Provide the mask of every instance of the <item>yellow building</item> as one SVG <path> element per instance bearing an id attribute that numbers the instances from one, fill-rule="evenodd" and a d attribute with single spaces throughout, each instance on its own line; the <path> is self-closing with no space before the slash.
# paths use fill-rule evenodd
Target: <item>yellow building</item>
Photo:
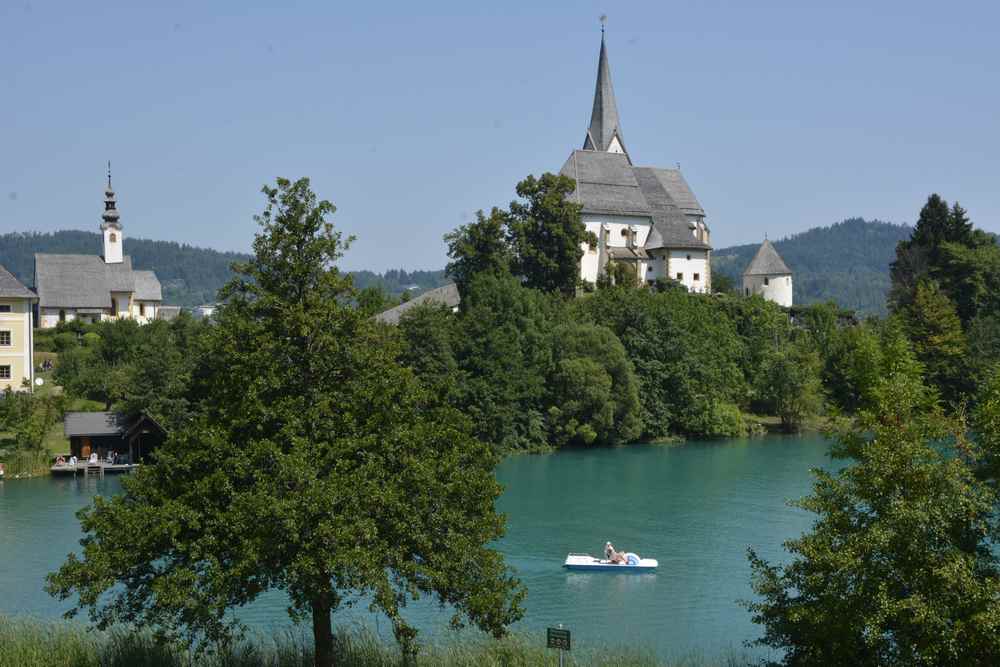
<path id="1" fill-rule="evenodd" d="M 29 389 L 34 381 L 32 309 L 37 299 L 36 295 L 13 276 L 7 269 L 0 265 L 0 392 L 10 388 L 17 390 L 25 389 L 25 380 Z"/>

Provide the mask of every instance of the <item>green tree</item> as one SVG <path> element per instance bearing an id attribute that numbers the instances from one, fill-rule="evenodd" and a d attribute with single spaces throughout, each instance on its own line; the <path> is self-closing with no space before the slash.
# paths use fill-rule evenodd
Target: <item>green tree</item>
<path id="1" fill-rule="evenodd" d="M 471 282 L 454 338 L 455 355 L 464 378 L 458 389 L 457 401 L 476 426 L 476 436 L 503 451 L 539 449 L 547 445 L 544 411 L 545 383 L 552 357 L 551 329 L 553 324 L 546 295 L 525 287 L 511 275 L 480 273 Z"/>
<path id="2" fill-rule="evenodd" d="M 606 275 L 609 280 L 609 286 L 613 286 L 631 288 L 639 287 L 640 283 L 636 264 L 632 262 L 612 261 L 607 264 L 605 271 Z"/>
<path id="3" fill-rule="evenodd" d="M 906 311 L 905 321 L 908 335 L 913 342 L 915 354 L 925 367 L 928 381 L 939 390 L 943 397 L 956 404 L 970 388 L 966 368 L 967 345 L 960 320 L 954 304 L 934 281 L 921 281 L 917 287 L 913 303 Z"/>
<path id="4" fill-rule="evenodd" d="M 934 408 L 933 393 L 903 374 L 886 378 L 877 391 L 877 405 L 862 412 L 853 428 L 839 435 L 835 453 L 852 461 L 837 474 L 817 470 L 813 493 L 795 504 L 817 515 L 811 531 L 784 544 L 793 557 L 787 565 L 771 565 L 749 549 L 753 588 L 760 601 L 745 603 L 765 632 L 758 644 L 781 650 L 785 665 L 991 665 L 1000 662 L 1000 573 L 995 548 L 998 533 L 995 509 L 998 498 L 994 488 L 976 479 L 966 457 L 941 451 L 941 439 L 949 434 L 958 441 L 957 454 L 976 446 L 963 440 L 964 425 L 947 420 Z"/>
<path id="5" fill-rule="evenodd" d="M 73 612 L 86 608 L 98 628 L 121 622 L 153 627 L 159 634 L 209 642 L 227 640 L 240 625 L 227 610 L 250 602 L 267 589 L 287 591 L 293 620 L 311 618 L 317 666 L 333 664 L 332 612 L 359 596 L 369 596 L 372 608 L 387 614 L 406 657 L 415 654 L 415 633 L 401 614 L 408 600 L 427 594 L 455 609 L 455 623 L 465 619 L 498 636 L 519 616 L 523 592 L 498 553 L 484 546 L 503 535 L 504 520 L 493 508 L 501 489 L 493 476 L 494 454 L 470 435 L 471 423 L 454 409 L 440 405 L 398 360 L 402 345 L 392 329 L 378 325 L 348 304 L 353 295 L 349 279 L 335 268 L 346 243 L 328 220 L 334 205 L 316 199 L 307 181 L 278 179 L 276 187 L 264 187 L 267 203 L 251 261 L 235 266 L 236 278 L 221 292 L 227 303 L 207 333 L 192 395 L 199 398 L 199 419 L 172 437 L 158 453 L 158 462 L 124 483 L 123 495 L 98 499 L 80 515 L 84 534 L 82 556 L 72 555 L 48 581 L 48 591 L 62 599 L 79 596 Z"/>
<path id="6" fill-rule="evenodd" d="M 970 247 L 978 241 L 965 210 L 956 202 L 952 209 L 938 194 L 932 194 L 922 209 L 911 237 L 897 245 L 896 258 L 890 267 L 891 283 L 889 298 L 891 312 L 898 312 L 907 308 L 913 303 L 919 283 L 929 278 L 939 278 L 945 259 L 945 246 L 949 244 Z"/>
<path id="7" fill-rule="evenodd" d="M 444 239 L 447 243 L 449 262 L 446 268 L 446 274 L 453 279 L 460 293 L 464 297 L 474 276 L 481 273 L 505 274 L 509 272 L 512 258 L 507 234 L 508 214 L 497 208 L 493 208 L 488 217 L 481 210 L 476 212 L 476 222 L 464 225 L 445 235 Z"/>
<path id="8" fill-rule="evenodd" d="M 605 327 L 592 324 L 569 323 L 555 328 L 552 338 L 554 347 L 552 372 L 548 382 L 548 418 L 551 443 L 557 446 L 568 444 L 622 444 L 633 440 L 642 434 L 638 382 L 624 348 L 614 333 Z"/>
<path id="9" fill-rule="evenodd" d="M 366 287 L 358 291 L 356 299 L 358 309 L 363 313 L 369 316 L 373 316 L 383 312 L 399 304 L 398 300 L 392 298 L 381 285 L 375 284 Z"/>
<path id="10" fill-rule="evenodd" d="M 13 437 L 14 444 L 17 448 L 32 451 L 42 451 L 46 435 L 63 416 L 65 411 L 65 399 L 60 395 L 41 396 L 30 391 L 30 387 L 26 384 L 23 391 L 14 391 L 9 388 L 0 393 L 0 431 L 8 431 Z"/>
<path id="11" fill-rule="evenodd" d="M 721 273 L 712 276 L 712 292 L 719 294 L 733 294 L 737 292 L 737 288 L 735 280 L 731 276 Z"/>
<path id="12" fill-rule="evenodd" d="M 516 192 L 523 201 L 513 201 L 510 206 L 508 226 L 515 256 L 514 272 L 524 278 L 526 286 L 548 292 L 558 292 L 566 296 L 574 295 L 579 281 L 579 262 L 584 253 L 583 244 L 597 242 L 596 237 L 587 231 L 580 217 L 581 205 L 573 202 L 569 196 L 577 186 L 573 180 L 565 176 L 547 173 L 538 178 L 529 176 L 517 185 Z"/>
<path id="13" fill-rule="evenodd" d="M 807 418 L 818 414 L 822 406 L 821 361 L 818 352 L 805 340 L 801 340 L 773 354 L 767 360 L 762 378 L 763 384 L 759 392 L 762 399 L 767 403 L 770 413 L 780 417 L 783 429 L 787 431 L 797 430 Z"/>

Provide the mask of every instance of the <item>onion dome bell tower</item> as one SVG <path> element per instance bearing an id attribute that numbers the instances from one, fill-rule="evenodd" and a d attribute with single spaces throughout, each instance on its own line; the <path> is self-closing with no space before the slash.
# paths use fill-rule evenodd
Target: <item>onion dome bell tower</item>
<path id="1" fill-rule="evenodd" d="M 103 235 L 104 251 L 103 257 L 106 264 L 123 263 L 123 240 L 122 227 L 119 221 L 119 213 L 116 207 L 116 197 L 111 185 L 111 170 L 109 161 L 108 166 L 108 180 L 105 192 L 105 209 L 102 216 L 103 221 L 101 225 Z"/>

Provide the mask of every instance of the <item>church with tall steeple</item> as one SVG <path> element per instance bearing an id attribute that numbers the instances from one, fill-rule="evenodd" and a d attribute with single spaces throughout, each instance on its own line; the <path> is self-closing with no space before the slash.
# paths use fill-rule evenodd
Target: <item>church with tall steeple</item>
<path id="1" fill-rule="evenodd" d="M 633 269 L 640 284 L 653 285 L 660 277 L 674 280 L 693 292 L 711 292 L 711 245 L 705 212 L 678 168 L 638 167 L 634 165 L 623 135 L 611 77 L 607 47 L 603 27 L 595 91 L 590 123 L 581 148 L 572 152 L 559 172 L 576 180 L 576 189 L 569 197 L 582 206 L 582 219 L 588 231 L 593 232 L 597 240 L 593 245 L 584 245 L 580 268 L 581 280 L 595 284 L 612 263 L 623 263 Z"/>
<path id="2" fill-rule="evenodd" d="M 124 254 L 124 236 L 115 194 L 112 186 L 109 162 L 101 229 L 103 240 L 103 255 L 55 254 L 35 253 L 35 287 L 38 297 L 37 327 L 51 328 L 60 323 L 78 319 L 89 322 L 113 319 L 134 319 L 141 323 L 146 323 L 156 318 L 162 302 L 161 284 L 153 271 L 133 270 L 131 257 Z"/>

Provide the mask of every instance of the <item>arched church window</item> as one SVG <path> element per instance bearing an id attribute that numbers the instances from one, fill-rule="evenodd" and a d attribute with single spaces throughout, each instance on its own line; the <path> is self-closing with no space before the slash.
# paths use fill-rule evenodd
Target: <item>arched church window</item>
<path id="1" fill-rule="evenodd" d="M 765 286 L 769 285 L 769 279 L 770 278 L 766 277 L 764 279 L 764 284 Z"/>
<path id="2" fill-rule="evenodd" d="M 115 298 L 111 298 L 111 308 L 112 314 L 113 316 L 117 314 L 118 308 L 117 301 Z"/>
<path id="3" fill-rule="evenodd" d="M 145 317 L 145 304 L 141 303 L 139 305 L 139 314 L 141 317 Z"/>
<path id="4" fill-rule="evenodd" d="M 117 241 L 117 237 L 115 233 L 113 232 L 112 232 L 109 237 L 110 242 L 114 243 L 115 242 Z"/>
<path id="5" fill-rule="evenodd" d="M 66 320 L 66 311 L 64 310 L 60 310 L 59 313 L 59 322 L 65 322 Z"/>

